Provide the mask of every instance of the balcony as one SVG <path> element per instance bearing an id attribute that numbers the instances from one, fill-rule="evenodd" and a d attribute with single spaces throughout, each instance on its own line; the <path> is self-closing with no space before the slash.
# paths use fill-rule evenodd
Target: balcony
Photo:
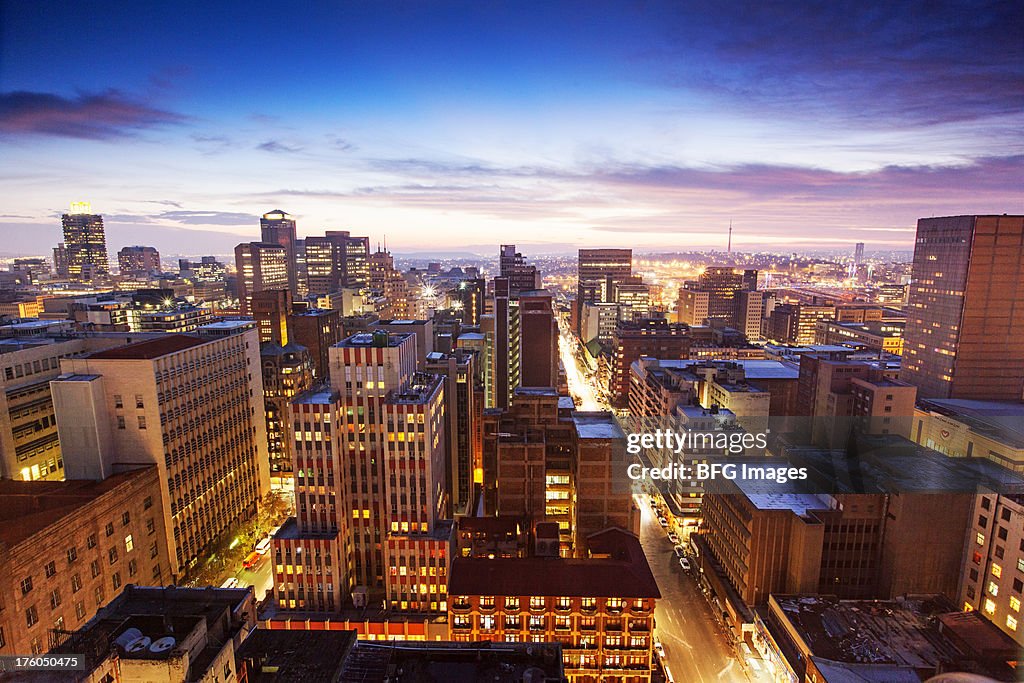
<path id="1" fill-rule="evenodd" d="M 495 612 L 495 603 L 493 602 L 485 603 L 481 601 L 478 605 L 479 611 L 484 612 Z"/>
<path id="2" fill-rule="evenodd" d="M 451 608 L 453 612 L 468 612 L 472 606 L 470 602 L 466 601 L 453 601 L 451 604 Z"/>
<path id="3" fill-rule="evenodd" d="M 648 621 L 645 620 L 641 621 L 631 621 L 629 625 L 629 630 L 632 632 L 642 632 L 646 633 L 650 631 L 650 625 Z"/>

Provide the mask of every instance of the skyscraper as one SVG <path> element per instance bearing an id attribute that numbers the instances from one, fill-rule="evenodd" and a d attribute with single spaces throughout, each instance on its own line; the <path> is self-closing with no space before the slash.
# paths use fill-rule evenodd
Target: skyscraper
<path id="1" fill-rule="evenodd" d="M 120 275 L 141 274 L 148 274 L 160 270 L 160 256 L 158 251 L 155 247 L 147 246 L 125 246 L 118 253 L 118 262 Z"/>
<path id="2" fill-rule="evenodd" d="M 919 397 L 1001 400 L 1021 400 L 1024 395 L 1024 311 L 1020 310 L 1024 295 L 1024 216 L 979 215 L 920 219 L 918 225 L 900 379 L 918 387 Z"/>
<path id="3" fill-rule="evenodd" d="M 863 262 L 865 245 L 864 243 L 856 243 L 855 247 L 854 262 L 854 266 L 858 266 Z"/>
<path id="4" fill-rule="evenodd" d="M 288 289 L 288 265 L 286 249 L 278 244 L 262 242 L 241 243 L 235 247 L 235 254 L 240 308 L 243 315 L 250 314 L 252 302 L 251 298 L 254 293 L 266 290 Z"/>
<path id="5" fill-rule="evenodd" d="M 159 471 L 164 518 L 158 530 L 166 534 L 173 579 L 180 579 L 212 542 L 237 523 L 254 514 L 259 500 L 269 492 L 266 424 L 262 416 L 263 391 L 257 335 L 253 328 L 243 332 L 217 338 L 173 334 L 76 358 L 61 358 L 62 375 L 50 383 L 67 479 L 102 479 L 126 465 L 155 464 Z"/>
<path id="6" fill-rule="evenodd" d="M 632 249 L 579 249 L 578 254 L 578 276 L 577 295 L 574 307 L 577 336 L 582 333 L 583 305 L 589 303 L 614 303 L 614 283 L 627 279 L 632 273 Z"/>
<path id="7" fill-rule="evenodd" d="M 517 252 L 515 245 L 501 245 L 499 255 L 500 277 L 508 278 L 513 296 L 517 295 L 519 292 L 533 290 L 541 287 L 536 266 L 526 264 L 525 260 L 521 253 Z"/>
<path id="8" fill-rule="evenodd" d="M 261 242 L 278 244 L 285 248 L 287 262 L 288 288 L 293 298 L 298 296 L 298 272 L 296 256 L 296 221 L 283 211 L 277 209 L 262 216 L 260 221 L 261 231 Z"/>
<path id="9" fill-rule="evenodd" d="M 348 287 L 355 288 L 366 288 L 369 283 L 369 237 L 352 236 L 348 231 L 326 231 L 324 236 L 307 236 L 304 241 L 308 293 L 323 295 Z"/>
<path id="10" fill-rule="evenodd" d="M 68 278 L 75 280 L 90 280 L 94 277 L 110 274 L 103 219 L 101 215 L 91 213 L 91 205 L 84 202 L 76 202 L 71 205 L 70 212 L 62 215 L 64 242 L 67 258 Z"/>

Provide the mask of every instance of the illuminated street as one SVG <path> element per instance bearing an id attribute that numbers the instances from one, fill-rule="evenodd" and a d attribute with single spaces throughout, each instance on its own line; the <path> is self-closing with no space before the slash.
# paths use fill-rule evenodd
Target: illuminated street
<path id="1" fill-rule="evenodd" d="M 580 365 L 575 352 L 577 345 L 575 339 L 564 322 L 559 322 L 559 351 L 566 374 L 569 391 L 576 402 L 577 409 L 583 411 L 608 410 L 607 406 L 598 398 L 591 379 L 580 371 Z"/>
<path id="2" fill-rule="evenodd" d="M 637 501 L 642 513 L 641 530 L 641 543 L 662 595 L 656 609 L 656 633 L 665 650 L 664 665 L 672 680 L 679 682 L 746 681 L 761 683 L 770 680 L 763 674 L 758 678 L 745 673 L 740 662 L 731 652 L 724 629 L 714 617 L 709 605 L 698 587 L 695 576 L 681 570 L 665 531 L 661 528 L 647 498 L 641 496 Z"/>

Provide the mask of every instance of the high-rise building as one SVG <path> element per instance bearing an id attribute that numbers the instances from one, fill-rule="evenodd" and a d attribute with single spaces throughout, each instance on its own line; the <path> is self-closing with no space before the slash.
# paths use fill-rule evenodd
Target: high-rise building
<path id="1" fill-rule="evenodd" d="M 545 290 L 523 291 L 519 299 L 520 372 L 519 385 L 525 387 L 557 387 L 559 362 L 558 347 L 558 329 L 554 312 L 552 295 Z"/>
<path id="2" fill-rule="evenodd" d="M 857 242 L 855 246 L 854 263 L 855 266 L 858 266 L 862 264 L 864 259 L 865 244 Z"/>
<path id="3" fill-rule="evenodd" d="M 704 325 L 708 319 L 722 320 L 726 324 L 741 330 L 753 326 L 753 322 L 748 320 L 748 308 L 755 308 L 748 298 L 743 297 L 742 293 L 756 291 L 757 281 L 757 270 L 738 270 L 731 267 L 709 267 L 694 281 L 690 282 L 680 290 L 678 307 L 679 321 L 692 325 Z"/>
<path id="4" fill-rule="evenodd" d="M 476 326 L 480 324 L 480 320 L 484 313 L 486 305 L 486 281 L 479 278 L 460 281 L 457 288 L 449 294 L 450 298 L 454 299 L 458 302 L 456 306 L 458 315 L 460 315 L 463 325 L 470 326 Z"/>
<path id="5" fill-rule="evenodd" d="M 376 309 L 381 318 L 392 319 L 402 319 L 410 317 L 412 309 L 410 305 L 410 290 L 408 281 L 395 269 L 393 257 L 390 252 L 379 250 L 369 256 L 368 263 L 370 295 L 376 298 L 377 304 Z"/>
<path id="6" fill-rule="evenodd" d="M 314 380 L 309 350 L 295 342 L 287 342 L 283 345 L 276 341 L 267 341 L 260 344 L 260 356 L 264 390 L 263 397 L 267 433 L 270 476 L 275 479 L 290 476 L 293 470 L 293 450 L 294 436 L 289 414 L 289 404 L 293 398 L 311 388 Z"/>
<path id="7" fill-rule="evenodd" d="M 280 346 L 288 345 L 290 341 L 290 327 L 291 297 L 288 289 L 266 289 L 254 293 L 250 296 L 249 307 L 249 314 L 256 320 L 260 343 L 273 342 Z"/>
<path id="8" fill-rule="evenodd" d="M 318 383 L 325 382 L 329 373 L 329 348 L 344 338 L 340 312 L 336 309 L 308 308 L 304 310 L 294 311 L 289 317 L 289 326 L 291 330 L 291 336 L 294 342 L 308 349 L 312 364 L 314 378 Z"/>
<path id="9" fill-rule="evenodd" d="M 251 298 L 254 293 L 266 290 L 289 289 L 287 250 L 279 244 L 253 242 L 236 245 L 235 253 L 238 293 L 242 315 L 248 315 L 251 310 Z"/>
<path id="10" fill-rule="evenodd" d="M 448 505 L 446 489 L 444 381 L 440 376 L 417 373 L 415 334 L 378 331 L 350 336 L 330 349 L 331 385 L 306 392 L 292 400 L 291 412 L 295 435 L 295 483 L 297 518 L 283 526 L 274 538 L 276 575 L 274 601 L 279 610 L 340 611 L 350 594 L 355 604 L 384 600 L 391 611 L 434 613 L 446 611 L 448 566 L 453 538 L 453 522 L 441 518 Z M 295 571 L 295 566 L 311 566 L 310 571 Z"/>
<path id="11" fill-rule="evenodd" d="M 109 275 L 109 263 L 102 215 L 91 214 L 91 206 L 84 202 L 72 203 L 70 212 L 62 215 L 64 242 L 67 258 L 68 278 L 75 280 L 90 280 L 95 277 Z"/>
<path id="12" fill-rule="evenodd" d="M 198 261 L 192 261 L 188 259 L 179 259 L 179 277 L 189 279 L 198 282 L 221 282 L 225 279 L 226 269 L 223 263 L 220 263 L 215 256 L 204 256 Z"/>
<path id="13" fill-rule="evenodd" d="M 692 342 L 688 326 L 681 324 L 671 324 L 664 320 L 645 320 L 638 322 L 619 321 L 613 334 L 611 372 L 609 379 L 609 392 L 614 404 L 625 406 L 628 401 L 631 365 L 642 356 L 660 359 L 679 359 L 688 357 Z"/>
<path id="14" fill-rule="evenodd" d="M 478 352 L 464 348 L 457 348 L 450 352 L 435 352 L 428 354 L 425 367 L 427 373 L 443 376 L 445 380 L 446 418 L 446 486 L 451 499 L 451 507 L 454 514 L 465 513 L 467 505 L 472 501 L 474 473 L 480 466 L 480 456 L 482 445 L 482 418 L 483 402 L 482 387 L 478 383 L 476 366 L 479 361 Z"/>
<path id="15" fill-rule="evenodd" d="M 492 303 L 493 314 L 484 322 L 484 326 L 490 326 L 492 333 L 492 349 L 490 355 L 492 364 L 493 402 L 488 407 L 508 408 L 513 392 L 520 383 L 520 323 L 518 298 L 512 293 L 510 278 L 496 277 L 494 281 L 494 289 Z"/>
<path id="16" fill-rule="evenodd" d="M 160 257 L 158 250 L 154 247 L 148 246 L 125 246 L 118 253 L 118 262 L 120 275 L 147 275 L 161 270 Z"/>
<path id="17" fill-rule="evenodd" d="M 278 244 L 284 248 L 286 253 L 288 285 L 287 287 L 293 299 L 298 297 L 299 291 L 298 282 L 296 221 L 288 214 L 278 209 L 263 215 L 260 220 L 261 232 L 261 242 L 266 243 Z"/>
<path id="18" fill-rule="evenodd" d="M 905 332 L 901 379 L 918 387 L 920 397 L 1005 400 L 1020 401 L 1024 396 L 1024 318 L 1016 308 L 1024 298 L 1024 215 L 980 215 L 919 219 Z"/>
<path id="19" fill-rule="evenodd" d="M 541 288 L 540 278 L 535 265 L 527 265 L 521 253 L 517 252 L 515 245 L 501 245 L 499 255 L 499 277 L 508 278 L 513 296 L 526 290 L 527 291 Z"/>
<path id="20" fill-rule="evenodd" d="M 577 313 L 577 334 L 579 334 L 583 303 L 614 303 L 613 284 L 628 278 L 632 273 L 632 249 L 579 249 L 578 254 L 578 274 L 577 295 L 575 304 Z"/>
<path id="21" fill-rule="evenodd" d="M 232 526 L 255 513 L 259 501 L 269 492 L 268 461 L 258 337 L 254 328 L 214 339 L 174 334 L 61 361 L 62 375 L 50 383 L 67 479 L 103 479 L 123 465 L 156 464 L 160 477 L 164 530 L 171 553 L 172 579 L 179 580 L 198 560 L 206 548 Z"/>
<path id="22" fill-rule="evenodd" d="M 307 287 L 310 294 L 323 295 L 339 291 L 345 288 L 366 288 L 369 283 L 369 237 L 352 236 L 349 231 L 326 231 L 324 236 L 309 236 L 304 239 L 307 280 Z"/>
<path id="23" fill-rule="evenodd" d="M 68 254 L 66 244 L 61 241 L 53 250 L 54 275 L 59 279 L 65 279 L 69 278 L 69 271 Z"/>

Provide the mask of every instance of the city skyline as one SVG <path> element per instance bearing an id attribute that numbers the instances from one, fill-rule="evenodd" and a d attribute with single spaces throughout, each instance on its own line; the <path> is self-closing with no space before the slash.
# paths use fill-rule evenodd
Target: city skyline
<path id="1" fill-rule="evenodd" d="M 580 246 L 632 247 L 640 251 L 724 248 L 729 221 L 734 223 L 733 250 L 823 248 L 912 249 L 916 220 L 931 215 L 1021 213 L 1023 47 L 1014 34 L 1024 19 L 1020 6 L 995 2 L 873 8 L 810 4 L 800 13 L 737 2 L 725 8 L 647 4 L 487 6 L 460 4 L 293 7 L 254 11 L 66 6 L 58 23 L 23 7 L 5 6 L 0 77 L 0 144 L 8 161 L 0 222 L 7 253 L 45 253 L 60 240 L 60 217 L 69 201 L 86 200 L 104 217 L 111 246 L 154 243 L 162 252 L 223 253 L 256 235 L 260 214 L 280 207 L 298 219 L 298 237 L 347 228 L 406 251 L 473 251 L 491 235 L 515 233 L 517 244 L 534 253 L 568 251 Z M 95 49 L 84 56 L 77 46 L 86 30 Z"/>

